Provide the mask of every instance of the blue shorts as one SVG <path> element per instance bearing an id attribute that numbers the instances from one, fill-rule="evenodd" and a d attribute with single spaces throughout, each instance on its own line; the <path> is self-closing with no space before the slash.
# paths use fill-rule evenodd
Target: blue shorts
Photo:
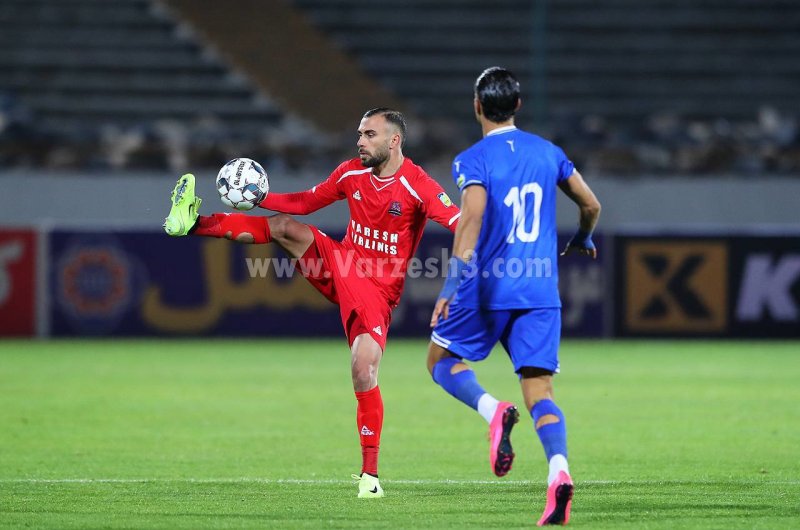
<path id="1" fill-rule="evenodd" d="M 558 351 L 561 329 L 561 308 L 502 310 L 484 310 L 461 307 L 457 303 L 450 306 L 448 319 L 440 320 L 434 328 L 431 337 L 432 341 L 460 358 L 472 361 L 479 361 L 485 359 L 499 340 L 511 359 L 516 373 L 523 367 L 541 368 L 555 373 L 559 371 Z"/>

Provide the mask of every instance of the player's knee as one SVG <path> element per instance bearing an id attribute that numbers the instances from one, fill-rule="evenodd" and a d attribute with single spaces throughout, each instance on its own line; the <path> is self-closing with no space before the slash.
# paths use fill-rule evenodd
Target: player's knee
<path id="1" fill-rule="evenodd" d="M 296 222 L 289 214 L 280 213 L 268 218 L 270 233 L 273 239 L 286 239 L 291 230 L 291 225 Z"/>
<path id="2" fill-rule="evenodd" d="M 269 219 L 276 219 L 275 221 L 277 232 L 274 232 L 272 222 L 270 226 L 271 237 L 281 243 L 297 243 L 309 239 L 313 240 L 313 236 L 306 225 L 297 221 L 288 214 L 279 214 Z"/>
<path id="3" fill-rule="evenodd" d="M 429 373 L 433 376 L 435 366 L 443 357 L 447 356 L 447 352 L 442 347 L 438 345 L 433 342 L 430 342 L 427 360 L 427 366 Z"/>
<path id="4" fill-rule="evenodd" d="M 521 378 L 521 386 L 527 409 L 531 411 L 536 404 L 541 401 L 553 399 L 553 391 L 552 378 L 553 372 L 544 369 L 531 367 L 523 367 L 518 372 Z"/>
<path id="5" fill-rule="evenodd" d="M 373 372 L 369 367 L 358 366 L 354 366 L 352 370 L 352 379 L 355 384 L 362 385 L 371 381 Z"/>
<path id="6" fill-rule="evenodd" d="M 434 358 L 429 354 L 427 360 L 427 368 L 431 376 L 433 376 L 433 372 L 435 364 L 439 360 Z"/>
<path id="7" fill-rule="evenodd" d="M 454 356 L 447 350 L 431 342 L 429 348 L 429 353 L 427 361 L 427 367 L 434 381 L 439 382 L 437 378 L 437 370 L 440 378 L 442 374 L 441 371 L 445 371 L 451 375 L 454 375 L 464 371 L 470 370 L 470 367 L 459 358 Z"/>
<path id="8" fill-rule="evenodd" d="M 382 352 L 380 348 L 369 335 L 363 335 L 355 338 L 351 362 L 351 373 L 354 386 L 357 389 L 370 389 L 377 381 L 377 375 Z"/>
<path id="9" fill-rule="evenodd" d="M 352 380 L 355 388 L 360 388 L 369 387 L 377 378 L 377 367 L 367 362 L 353 362 L 351 369 Z"/>

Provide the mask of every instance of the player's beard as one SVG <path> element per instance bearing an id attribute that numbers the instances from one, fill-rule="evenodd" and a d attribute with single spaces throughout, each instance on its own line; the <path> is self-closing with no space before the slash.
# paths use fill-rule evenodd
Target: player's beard
<path id="1" fill-rule="evenodd" d="M 368 152 L 358 153 L 362 163 L 365 167 L 377 167 L 381 165 L 389 159 L 389 149 L 388 144 L 380 148 L 376 148 L 375 152 L 371 156 Z"/>

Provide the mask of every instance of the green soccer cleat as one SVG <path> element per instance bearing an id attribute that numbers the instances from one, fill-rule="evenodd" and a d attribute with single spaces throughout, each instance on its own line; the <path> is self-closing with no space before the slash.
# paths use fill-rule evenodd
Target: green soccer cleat
<path id="1" fill-rule="evenodd" d="M 177 182 L 171 196 L 171 201 L 172 205 L 169 214 L 165 219 L 163 227 L 167 234 L 174 237 L 184 236 L 188 234 L 195 224 L 199 215 L 198 212 L 202 199 L 195 196 L 195 177 L 191 174 L 184 174 Z"/>
<path id="2" fill-rule="evenodd" d="M 358 498 L 380 498 L 384 497 L 384 492 L 379 482 L 378 477 L 373 476 L 363 472 L 361 475 L 352 475 L 352 477 L 358 484 L 359 489 Z"/>

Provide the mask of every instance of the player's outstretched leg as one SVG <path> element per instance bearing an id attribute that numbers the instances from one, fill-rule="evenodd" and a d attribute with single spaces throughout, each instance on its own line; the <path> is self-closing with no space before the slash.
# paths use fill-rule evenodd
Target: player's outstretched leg
<path id="1" fill-rule="evenodd" d="M 478 382 L 474 372 L 459 358 L 451 356 L 447 350 L 432 342 L 429 348 L 428 366 L 434 380 L 438 384 L 448 393 L 463 403 L 479 412 L 489 424 L 490 458 L 490 466 L 494 475 L 503 476 L 510 471 L 515 456 L 510 439 L 512 429 L 519 419 L 518 409 L 511 403 L 499 401 L 484 390 Z"/>
<path id="2" fill-rule="evenodd" d="M 198 212 L 202 199 L 195 196 L 195 177 L 191 174 L 186 174 L 179 178 L 171 195 L 171 208 L 169 214 L 165 219 L 163 226 L 164 230 L 168 235 L 177 237 L 187 235 L 194 226 L 198 218 Z"/>
<path id="3" fill-rule="evenodd" d="M 194 235 L 227 239 L 246 244 L 266 244 L 274 241 L 280 246 L 291 256 L 300 259 L 314 242 L 314 235 L 310 227 L 295 220 L 287 214 L 279 214 L 268 217 L 248 215 L 237 213 L 216 213 L 209 216 L 198 216 L 194 227 L 188 232 Z"/>

